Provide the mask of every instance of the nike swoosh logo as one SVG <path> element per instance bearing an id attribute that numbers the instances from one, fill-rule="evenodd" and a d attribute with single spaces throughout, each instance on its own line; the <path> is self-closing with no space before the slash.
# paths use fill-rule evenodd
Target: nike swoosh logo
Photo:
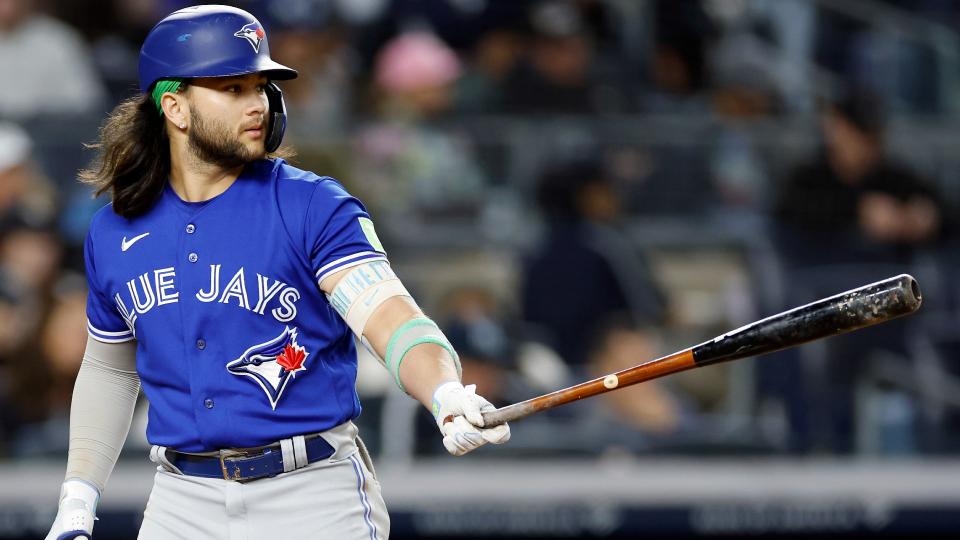
<path id="1" fill-rule="evenodd" d="M 147 232 L 134 237 L 129 240 L 127 240 L 125 236 L 122 238 L 121 247 L 121 251 L 124 252 L 128 250 L 132 245 L 141 239 L 149 235 L 151 233 Z"/>
<path id="2" fill-rule="evenodd" d="M 379 290 L 377 290 L 372 293 L 368 298 L 363 301 L 363 304 L 368 307 L 370 306 L 374 298 L 379 294 Z"/>

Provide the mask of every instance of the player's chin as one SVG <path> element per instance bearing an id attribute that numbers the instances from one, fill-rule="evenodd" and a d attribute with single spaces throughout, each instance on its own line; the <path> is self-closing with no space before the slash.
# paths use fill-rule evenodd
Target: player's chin
<path id="1" fill-rule="evenodd" d="M 257 138 L 252 140 L 246 137 L 242 137 L 241 142 L 246 150 L 246 154 L 254 159 L 261 159 L 266 156 L 265 145 L 263 138 Z"/>

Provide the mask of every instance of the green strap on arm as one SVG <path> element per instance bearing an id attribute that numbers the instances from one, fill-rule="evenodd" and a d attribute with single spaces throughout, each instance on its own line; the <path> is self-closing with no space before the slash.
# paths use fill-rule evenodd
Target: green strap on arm
<path id="1" fill-rule="evenodd" d="M 400 367 L 408 352 L 415 346 L 426 343 L 438 345 L 447 351 L 453 359 L 458 377 L 461 377 L 461 367 L 457 353 L 434 321 L 424 317 L 419 317 L 410 320 L 399 327 L 391 337 L 388 343 L 386 353 L 386 365 L 399 387 L 406 392 L 405 388 L 400 379 Z M 398 343 L 411 332 L 416 332 L 420 334 L 408 343 L 404 343 L 398 350 Z"/>

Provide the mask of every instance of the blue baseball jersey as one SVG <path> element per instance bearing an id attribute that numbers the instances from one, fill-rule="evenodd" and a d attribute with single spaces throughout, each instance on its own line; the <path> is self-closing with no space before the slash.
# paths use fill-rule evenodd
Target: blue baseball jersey
<path id="1" fill-rule="evenodd" d="M 131 219 L 118 216 L 109 204 L 93 217 L 84 248 L 89 291 L 87 313 L 89 334 L 108 344 L 136 339 L 137 370 L 150 405 L 146 437 L 151 443 L 189 452 L 262 445 L 299 434 L 324 431 L 359 415 L 360 405 L 355 388 L 357 357 L 353 334 L 319 289 L 319 283 L 333 272 L 373 260 L 373 267 L 389 273 L 385 255 L 364 206 L 333 179 L 300 170 L 279 159 L 250 163 L 236 181 L 221 195 L 200 203 L 185 202 L 168 186 L 149 212 Z"/>

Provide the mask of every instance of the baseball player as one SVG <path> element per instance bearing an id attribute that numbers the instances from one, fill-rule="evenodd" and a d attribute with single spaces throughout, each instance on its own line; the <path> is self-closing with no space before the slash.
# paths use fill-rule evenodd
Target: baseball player
<path id="1" fill-rule="evenodd" d="M 98 502 L 128 431 L 140 386 L 150 402 L 147 434 L 157 471 L 138 538 L 144 539 L 324 538 L 339 539 L 387 539 L 389 521 L 369 457 L 351 421 L 361 413 L 355 386 L 358 343 L 374 352 L 401 388 L 433 411 L 448 451 L 459 456 L 484 444 L 507 442 L 509 427 L 484 428 L 481 412 L 493 406 L 461 383 L 458 356 L 436 324 L 422 313 L 391 269 L 368 213 L 335 180 L 295 168 L 276 156 L 287 121 L 281 91 L 273 81 L 294 78 L 297 72 L 271 60 L 265 30 L 251 14 L 229 6 L 209 5 L 182 9 L 161 20 L 146 37 L 140 54 L 139 79 L 142 94 L 119 105 L 104 124 L 96 166 L 81 176 L 113 200 L 93 217 L 84 248 L 89 291 L 87 311 L 89 338 L 73 395 L 68 462 L 57 517 L 46 539 L 91 538 Z"/>

